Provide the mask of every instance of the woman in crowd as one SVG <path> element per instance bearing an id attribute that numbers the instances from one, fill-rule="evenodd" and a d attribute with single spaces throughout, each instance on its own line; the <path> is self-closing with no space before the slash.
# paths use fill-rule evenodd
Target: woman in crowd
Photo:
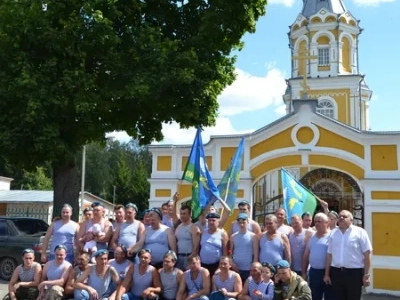
<path id="1" fill-rule="evenodd" d="M 14 270 L 12 277 L 9 282 L 8 287 L 8 293 L 3 300 L 35 300 L 38 296 L 39 292 L 37 288 L 40 282 L 41 278 L 41 273 L 42 269 L 40 264 L 35 262 L 34 250 L 30 249 L 25 249 L 22 253 L 22 257 L 23 263 Z"/>
<path id="2" fill-rule="evenodd" d="M 139 253 L 140 263 L 131 266 L 122 284 L 118 288 L 116 297 L 117 299 L 128 300 L 151 299 L 156 299 L 161 292 L 161 284 L 160 275 L 155 267 L 150 265 L 151 259 L 151 251 L 148 249 L 142 249 Z M 130 286 L 130 292 L 128 290 Z"/>
<path id="3" fill-rule="evenodd" d="M 72 269 L 72 266 L 66 259 L 67 248 L 63 245 L 57 245 L 54 250 L 55 259 L 50 261 L 46 263 L 43 269 L 41 282 L 38 287 L 40 293 L 38 299 L 53 300 L 62 300 L 64 293 L 64 286 L 68 279 L 70 270 Z"/>
<path id="4" fill-rule="evenodd" d="M 76 280 L 73 286 L 75 290 L 80 290 L 80 294 L 74 293 L 74 300 L 79 300 L 102 299 L 110 297 L 110 286 L 113 281 L 117 286 L 120 282 L 118 274 L 114 267 L 108 265 L 108 250 L 102 249 L 97 251 L 94 255 L 96 264 L 88 267 Z M 87 284 L 84 282 L 87 281 Z"/>
<path id="5" fill-rule="evenodd" d="M 179 282 L 183 274 L 182 271 L 175 267 L 177 261 L 177 257 L 176 253 L 172 251 L 168 251 L 164 257 L 163 262 L 163 268 L 159 270 L 162 289 L 161 300 L 172 300 L 176 299 L 177 294 L 179 286 Z"/>
<path id="6" fill-rule="evenodd" d="M 234 271 L 230 270 L 232 266 L 232 261 L 230 257 L 226 256 L 222 256 L 219 261 L 219 268 L 220 272 L 219 272 L 212 277 L 212 290 L 213 292 L 208 299 L 213 300 L 216 294 L 222 294 L 226 300 L 235 300 L 242 289 L 242 281 L 240 275 Z"/>

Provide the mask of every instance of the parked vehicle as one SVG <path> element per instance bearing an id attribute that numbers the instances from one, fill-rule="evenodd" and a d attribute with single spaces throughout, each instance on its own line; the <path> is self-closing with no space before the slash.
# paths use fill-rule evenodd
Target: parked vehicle
<path id="1" fill-rule="evenodd" d="M 5 217 L 3 215 L 0 219 L 0 278 L 9 281 L 16 267 L 22 263 L 22 259 L 21 254 L 24 249 L 31 248 L 35 251 L 35 261 L 40 262 L 42 251 L 42 243 L 47 230 L 49 226 L 46 222 L 40 219 L 24 217 Z"/>

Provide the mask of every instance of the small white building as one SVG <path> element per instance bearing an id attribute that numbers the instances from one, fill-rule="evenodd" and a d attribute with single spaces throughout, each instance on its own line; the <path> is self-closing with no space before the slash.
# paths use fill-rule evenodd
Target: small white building
<path id="1" fill-rule="evenodd" d="M 52 219 L 54 194 L 53 191 L 18 190 L 10 190 L 10 184 L 13 179 L 4 177 L 0 177 L 0 216 L 15 216 L 39 218 L 50 224 Z M 99 197 L 88 192 L 84 192 L 84 198 L 83 209 L 88 207 L 95 202 L 100 202 L 105 207 L 105 216 L 108 218 L 113 218 L 114 216 L 113 210 L 115 205 Z"/>

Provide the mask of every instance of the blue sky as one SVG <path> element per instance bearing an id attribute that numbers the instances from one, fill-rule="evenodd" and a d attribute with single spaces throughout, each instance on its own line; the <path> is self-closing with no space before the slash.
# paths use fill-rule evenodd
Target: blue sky
<path id="1" fill-rule="evenodd" d="M 289 78 L 290 70 L 290 52 L 288 46 L 288 26 L 292 24 L 301 11 L 302 5 L 302 0 L 270 0 L 267 6 L 267 14 L 258 21 L 256 33 L 244 36 L 245 48 L 239 53 L 236 66 L 238 75 L 234 84 L 226 88 L 219 98 L 220 108 L 220 115 L 214 128 L 206 128 L 203 134 L 203 141 L 207 143 L 210 135 L 241 133 L 255 130 L 272 122 L 284 114 L 282 96 L 286 86 L 283 78 Z M 400 76 L 397 72 L 400 68 L 400 36 L 395 18 L 400 10 L 400 0 L 347 0 L 344 5 L 357 19 L 361 20 L 360 25 L 364 30 L 360 37 L 359 44 L 360 72 L 366 75 L 366 81 L 373 93 L 373 98 L 370 104 L 370 126 L 373 131 L 400 130 L 400 125 L 397 121 L 400 98 L 396 90 Z M 185 144 L 191 144 L 195 134 L 195 129 L 181 130 L 177 124 L 163 126 L 163 131 L 165 138 L 162 143 Z M 123 140 L 127 138 L 126 133 L 111 133 L 117 138 Z"/>

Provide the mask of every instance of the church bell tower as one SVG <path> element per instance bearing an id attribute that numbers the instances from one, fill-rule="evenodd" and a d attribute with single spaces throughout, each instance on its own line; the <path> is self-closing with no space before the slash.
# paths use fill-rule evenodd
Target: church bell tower
<path id="1" fill-rule="evenodd" d="M 293 24 L 289 26 L 290 30 L 288 34 L 292 61 L 291 76 L 287 81 L 287 89 L 283 97 L 287 113 L 291 113 L 293 109 L 293 99 L 300 99 L 306 97 L 313 99 L 318 99 L 317 112 L 358 129 L 363 130 L 369 130 L 368 110 L 372 92 L 367 85 L 363 74 L 360 73 L 359 64 L 359 37 L 363 30 L 359 25 L 359 21 L 346 9 L 342 0 L 303 0 L 303 9 Z"/>

